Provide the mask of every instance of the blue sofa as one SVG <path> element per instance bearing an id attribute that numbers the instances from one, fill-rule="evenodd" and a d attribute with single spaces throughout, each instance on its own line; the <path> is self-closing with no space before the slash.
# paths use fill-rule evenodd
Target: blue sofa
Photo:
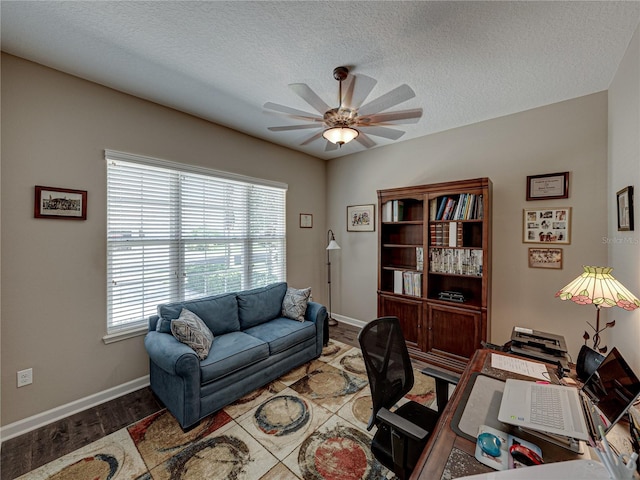
<path id="1" fill-rule="evenodd" d="M 194 426 L 204 417 L 215 412 L 250 392 L 278 378 L 292 369 L 321 355 L 327 316 L 326 307 L 309 300 L 303 322 L 282 317 L 282 303 L 288 284 L 281 282 L 260 288 L 192 300 L 159 305 L 158 314 L 149 318 L 149 330 L 144 341 L 150 360 L 150 383 L 153 391 L 176 418 L 184 430 Z M 195 313 L 210 329 L 214 337 L 208 356 L 201 361 L 193 349 L 177 340 L 171 333 L 171 320 L 178 318 L 183 308 Z"/>

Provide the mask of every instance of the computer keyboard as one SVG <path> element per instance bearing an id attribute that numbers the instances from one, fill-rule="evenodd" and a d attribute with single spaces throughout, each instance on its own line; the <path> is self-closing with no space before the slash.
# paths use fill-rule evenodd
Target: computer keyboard
<path id="1" fill-rule="evenodd" d="M 557 389 L 547 388 L 541 385 L 533 385 L 531 392 L 531 422 L 543 426 L 557 428 L 564 428 L 564 421 L 560 399 L 560 393 Z"/>

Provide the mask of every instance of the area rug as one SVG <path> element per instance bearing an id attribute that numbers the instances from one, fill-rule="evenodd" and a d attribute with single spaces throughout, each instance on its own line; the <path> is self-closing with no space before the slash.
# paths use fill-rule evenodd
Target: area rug
<path id="1" fill-rule="evenodd" d="M 24 475 L 20 479 L 46 479 L 163 480 L 167 479 L 294 480 L 325 480 L 390 479 L 396 477 L 374 459 L 370 451 L 370 442 L 375 430 L 368 432 L 366 428 L 371 412 L 371 401 L 365 369 L 360 350 L 333 340 L 324 349 L 321 357 L 294 370 L 268 385 L 258 389 L 213 415 L 206 418 L 195 428 L 184 433 L 171 413 L 163 410 L 100 440 Z M 401 403 L 410 399 L 429 406 L 435 399 L 433 379 L 416 371 L 414 388 Z"/>

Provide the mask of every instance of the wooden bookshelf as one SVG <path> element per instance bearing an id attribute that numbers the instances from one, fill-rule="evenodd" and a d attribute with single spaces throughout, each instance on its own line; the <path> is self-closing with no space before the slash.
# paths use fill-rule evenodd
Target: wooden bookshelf
<path id="1" fill-rule="evenodd" d="M 462 371 L 468 360 L 487 338 L 490 323 L 491 205 L 492 184 L 488 178 L 475 179 L 390 189 L 378 191 L 379 223 L 378 316 L 398 316 L 411 356 L 456 371 Z M 442 292 L 455 292 L 447 297 Z"/>

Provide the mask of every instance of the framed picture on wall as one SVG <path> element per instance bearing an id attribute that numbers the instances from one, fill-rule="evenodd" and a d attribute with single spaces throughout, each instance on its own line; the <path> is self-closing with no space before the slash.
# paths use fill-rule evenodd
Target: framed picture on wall
<path id="1" fill-rule="evenodd" d="M 40 186 L 35 186 L 34 217 L 39 218 L 63 219 L 76 220 L 86 220 L 87 216 L 87 191 Z"/>
<path id="2" fill-rule="evenodd" d="M 569 197 L 569 172 L 562 172 L 560 173 L 547 174 L 539 175 L 527 176 L 526 201 L 537 200 L 560 199 Z"/>
<path id="3" fill-rule="evenodd" d="M 300 213 L 300 228 L 312 228 L 313 226 L 313 216 L 312 214 Z"/>
<path id="4" fill-rule="evenodd" d="M 633 231 L 634 229 L 633 195 L 633 186 L 629 186 L 617 192 L 617 217 L 618 231 Z"/>
<path id="5" fill-rule="evenodd" d="M 532 209 L 524 209 L 523 214 L 523 243 L 530 243 L 570 244 L 571 232 L 571 207 L 554 207 L 556 208 Z"/>
<path id="6" fill-rule="evenodd" d="M 563 250 L 560 248 L 555 248 L 540 247 L 536 248 L 528 248 L 528 266 L 531 268 L 562 269 L 562 262 Z"/>
<path id="7" fill-rule="evenodd" d="M 375 231 L 375 207 L 372 203 L 367 205 L 363 205 L 347 206 L 347 231 L 361 232 L 364 231 Z"/>

